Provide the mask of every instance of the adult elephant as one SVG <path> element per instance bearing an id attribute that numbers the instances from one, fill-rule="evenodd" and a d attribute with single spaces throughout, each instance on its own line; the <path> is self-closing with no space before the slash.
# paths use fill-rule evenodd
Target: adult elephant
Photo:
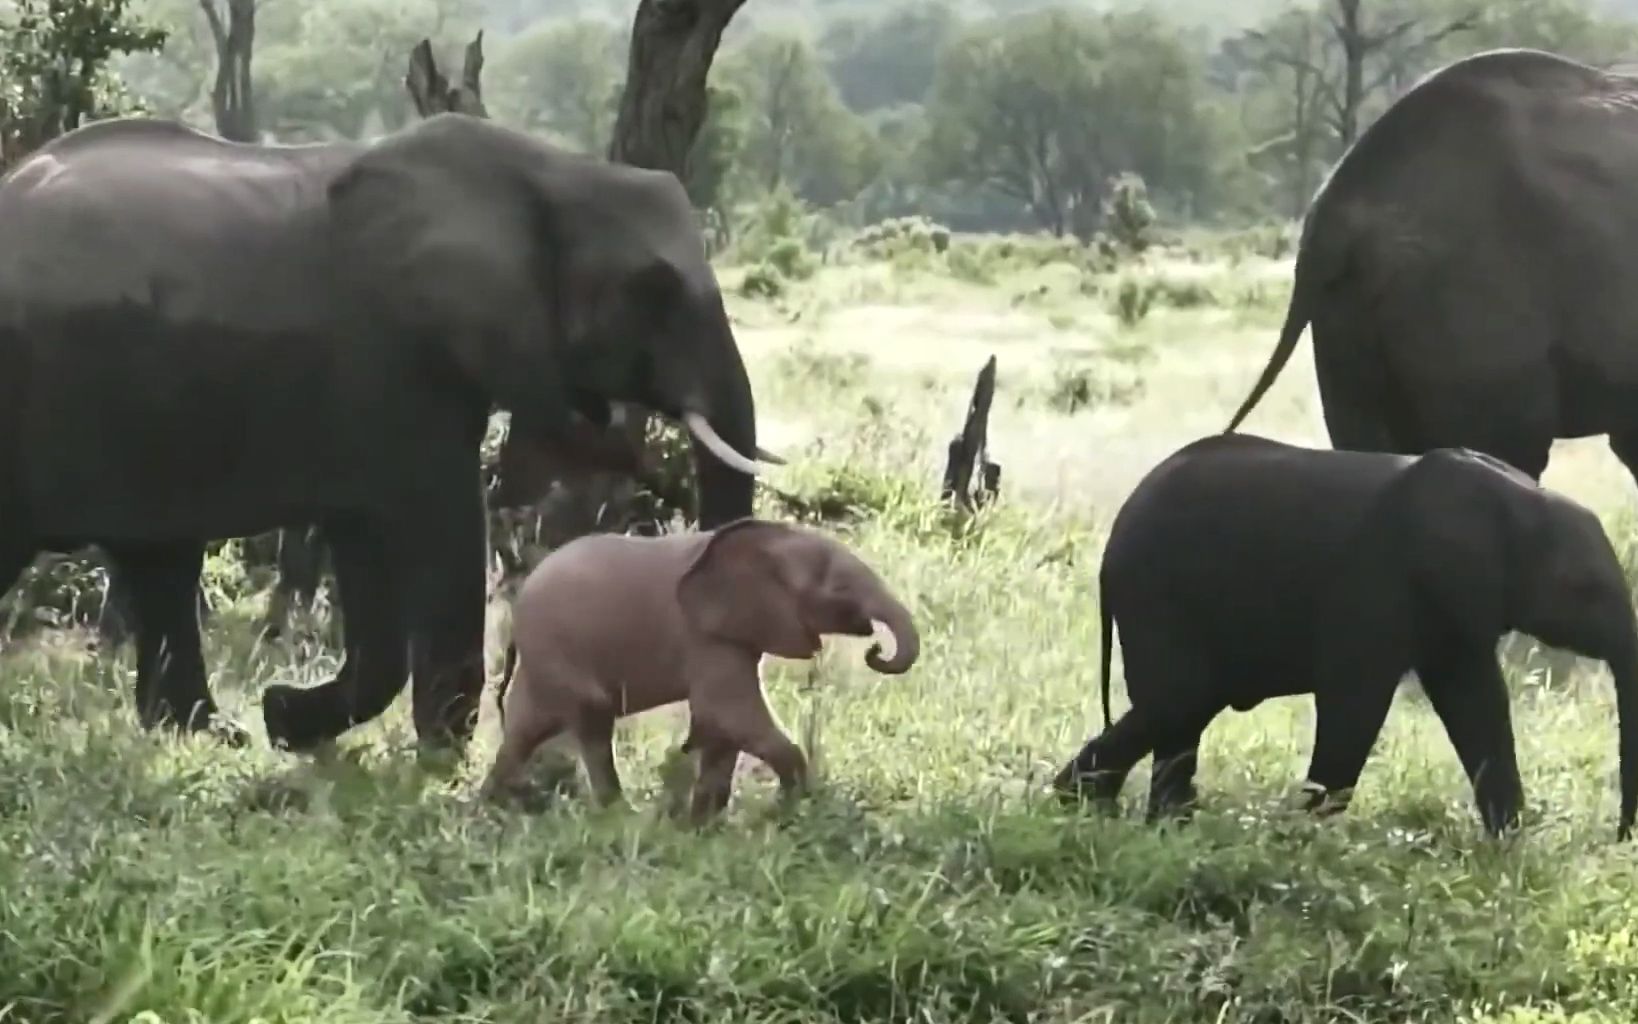
<path id="1" fill-rule="evenodd" d="M 331 547 L 345 629 L 345 660 L 333 680 L 312 688 L 268 687 L 261 707 L 273 744 L 301 750 L 379 716 L 411 677 L 415 728 L 423 744 L 464 749 L 481 692 L 486 556 L 479 446 L 492 407 L 507 409 L 519 437 L 573 450 L 614 401 L 633 403 L 685 422 L 696 443 L 701 523 L 714 526 L 751 513 L 756 435 L 753 394 L 683 189 L 673 176 L 584 158 L 484 120 L 451 114 L 432 117 L 378 141 L 285 147 L 233 144 L 163 119 L 121 119 L 89 124 L 38 150 L 0 181 L 0 414 L 0 585 L 9 586 L 37 552 L 100 544 L 126 578 L 138 616 L 137 711 L 146 727 L 217 728 L 238 743 L 245 734 L 219 714 L 206 685 L 193 595 L 206 540 L 316 523 Z"/>
<path id="2" fill-rule="evenodd" d="M 1638 477 L 1638 179 L 1638 78 L 1612 74 L 1551 54 L 1517 49 L 1482 52 L 1429 74 L 1398 99 L 1359 137 L 1318 191 L 1303 222 L 1289 311 L 1272 358 L 1226 429 L 1234 431 L 1263 397 L 1289 359 L 1306 325 L 1312 323 L 1315 365 L 1326 426 L 1334 448 L 1416 453 L 1440 446 L 1463 446 L 1490 453 L 1539 480 L 1555 439 L 1607 434 L 1613 452 Z"/>

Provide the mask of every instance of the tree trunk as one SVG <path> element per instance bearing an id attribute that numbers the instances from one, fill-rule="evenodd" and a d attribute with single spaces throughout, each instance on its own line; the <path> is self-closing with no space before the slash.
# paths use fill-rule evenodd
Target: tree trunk
<path id="1" fill-rule="evenodd" d="M 1337 0 L 1339 20 L 1336 24 L 1337 37 L 1344 55 L 1344 80 L 1338 120 L 1338 137 L 1343 150 L 1349 148 L 1357 137 L 1360 111 L 1364 95 L 1364 62 L 1373 42 L 1366 38 L 1361 28 L 1359 10 L 1361 0 Z"/>
<path id="2" fill-rule="evenodd" d="M 483 118 L 489 117 L 482 97 L 481 74 L 484 63 L 483 44 L 483 31 L 479 30 L 464 52 L 462 75 L 460 84 L 452 85 L 436 66 L 429 39 L 423 38 L 411 52 L 405 84 L 419 117 L 426 118 L 438 113 L 450 112 Z"/>
<path id="3" fill-rule="evenodd" d="M 255 34 L 255 22 L 258 0 L 225 0 L 226 21 L 215 0 L 199 0 L 215 45 L 217 64 L 211 95 L 214 118 L 218 134 L 232 141 L 253 142 L 259 137 L 251 71 Z"/>
<path id="4" fill-rule="evenodd" d="M 965 509 L 970 510 L 988 503 L 998 492 L 1001 467 L 987 459 L 987 422 L 994 395 L 996 372 L 996 358 L 992 355 L 979 372 L 962 429 L 949 443 L 941 497 L 942 501 L 954 501 Z M 971 484 L 975 469 L 981 467 L 980 482 L 976 492 Z"/>
<path id="5" fill-rule="evenodd" d="M 640 0 L 634 19 L 626 82 L 608 152 L 609 160 L 647 168 L 669 171 L 685 181 L 689 159 L 707 112 L 706 83 L 723 31 L 746 0 Z"/>

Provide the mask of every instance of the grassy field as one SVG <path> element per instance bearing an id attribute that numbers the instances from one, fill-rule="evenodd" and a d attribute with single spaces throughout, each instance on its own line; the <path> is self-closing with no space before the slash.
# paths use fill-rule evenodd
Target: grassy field
<path id="1" fill-rule="evenodd" d="M 962 1022 L 1631 1021 L 1638 1013 L 1638 905 L 1633 850 L 1615 846 L 1615 730 L 1607 680 L 1590 666 L 1545 677 L 1539 656 L 1515 658 L 1515 719 L 1531 815 L 1526 833 L 1502 844 L 1483 839 L 1456 756 L 1412 685 L 1397 702 L 1348 815 L 1319 823 L 1287 809 L 1311 746 L 1311 705 L 1297 698 L 1221 717 L 1205 736 L 1201 812 L 1187 827 L 1151 829 L 1140 823 L 1147 763 L 1128 782 L 1121 819 L 1066 812 L 1042 796 L 1045 782 L 1097 723 L 1095 578 L 1104 523 L 1142 473 L 1176 446 L 1223 425 L 1270 349 L 1286 296 L 1288 263 L 1165 255 L 1100 277 L 1063 262 L 997 259 L 990 270 L 925 252 L 919 258 L 830 264 L 773 299 L 731 300 L 763 413 L 763 441 L 792 460 L 772 481 L 786 491 L 849 498 L 869 514 L 839 528 L 914 607 L 926 639 L 923 660 L 909 676 L 883 680 L 861 664 L 862 640 L 836 640 L 817 663 L 767 662 L 771 701 L 815 759 L 821 786 L 792 816 L 777 815 L 769 775 L 745 760 L 735 801 L 721 826 L 695 833 L 660 818 L 660 765 L 682 726 L 669 711 L 625 723 L 617 748 L 632 808 L 596 813 L 575 802 L 535 815 L 470 802 L 496 738 L 488 700 L 472 756 L 455 770 L 416 765 L 405 698 L 323 760 L 271 754 L 259 732 L 258 692 L 271 679 L 319 680 L 335 668 L 334 652 L 250 643 L 256 602 L 219 609 L 208 650 L 216 692 L 258 735 L 247 752 L 142 735 L 129 708 L 131 655 L 98 662 L 62 633 L 7 652 L 0 689 L 0 1022 L 656 1022 Z M 933 504 L 944 442 L 960 423 L 974 374 L 992 352 L 1000 366 L 990 454 L 1005 467 L 1003 505 L 960 527 Z M 1600 507 L 1625 551 L 1633 484 L 1598 440 L 1558 446 L 1548 481 Z M 1281 439 L 1323 442 L 1307 344 L 1248 426 Z M 504 642 L 504 608 L 495 608 L 495 654 Z"/>

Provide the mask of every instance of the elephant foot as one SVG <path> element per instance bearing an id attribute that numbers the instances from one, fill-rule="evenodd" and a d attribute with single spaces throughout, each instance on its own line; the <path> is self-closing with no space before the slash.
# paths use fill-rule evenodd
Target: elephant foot
<path id="1" fill-rule="evenodd" d="M 264 690 L 262 704 L 264 726 L 270 743 L 276 749 L 304 753 L 311 752 L 336 738 L 352 724 L 342 705 L 327 686 L 304 688 L 274 683 Z"/>
<path id="2" fill-rule="evenodd" d="M 1116 796 L 1110 792 L 1110 777 L 1115 774 L 1095 771 L 1079 771 L 1072 762 L 1059 772 L 1052 781 L 1051 788 L 1060 805 L 1072 808 L 1080 808 L 1092 803 L 1101 809 L 1112 810 L 1116 803 Z"/>

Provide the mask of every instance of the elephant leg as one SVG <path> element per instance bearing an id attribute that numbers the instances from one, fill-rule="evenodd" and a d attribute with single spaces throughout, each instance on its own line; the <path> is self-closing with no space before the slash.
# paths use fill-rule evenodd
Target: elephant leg
<path id="1" fill-rule="evenodd" d="M 408 553 L 408 618 L 411 635 L 413 720 L 423 748 L 463 752 L 475 727 L 485 678 L 483 653 L 488 576 L 488 550 L 482 492 L 475 467 L 471 487 L 452 488 L 437 496 L 421 496 L 436 516 L 437 540 L 415 529 L 401 533 L 401 551 Z M 416 525 L 429 525 L 423 517 Z"/>
<path id="2" fill-rule="evenodd" d="M 1154 746 L 1150 788 L 1146 816 L 1148 822 L 1153 823 L 1167 817 L 1187 818 L 1197 797 L 1194 784 L 1201 736 L 1214 714 L 1187 718 L 1180 718 L 1157 736 Z"/>
<path id="3" fill-rule="evenodd" d="M 508 716 L 500 746 L 490 769 L 480 789 L 480 799 L 494 800 L 515 789 L 531 756 L 539 747 L 560 733 L 565 725 L 563 718 L 527 704 Z"/>
<path id="4" fill-rule="evenodd" d="M 1442 722 L 1474 790 L 1480 816 L 1488 832 L 1493 835 L 1518 826 L 1523 797 L 1505 680 L 1493 651 L 1462 644 L 1431 653 L 1418 664 L 1418 675 L 1434 710 Z"/>
<path id="5" fill-rule="evenodd" d="M 1364 322 L 1357 317 L 1336 318 L 1320 315 L 1312 323 L 1314 362 L 1323 418 L 1332 447 L 1339 450 L 1372 451 L 1398 451 L 1399 445 L 1387 421 L 1381 390 L 1380 355 L 1369 338 L 1362 335 Z"/>
<path id="6" fill-rule="evenodd" d="M 594 799 L 603 807 L 623 802 L 623 793 L 613 753 L 613 736 L 615 721 L 612 715 L 595 711 L 581 713 L 575 729 L 575 737 Z"/>
<path id="7" fill-rule="evenodd" d="M 143 727 L 212 732 L 234 747 L 247 745 L 249 737 L 239 726 L 223 719 L 209 692 L 202 652 L 196 598 L 205 545 L 190 542 L 177 544 L 110 546 L 107 552 L 126 582 L 137 617 L 137 664 L 136 701 L 138 717 Z"/>
<path id="8" fill-rule="evenodd" d="M 409 669 L 400 592 L 400 579 L 377 525 L 356 524 L 330 532 L 342 616 L 345 657 L 335 678 L 316 687 L 301 688 L 280 684 L 267 687 L 263 697 L 263 714 L 269 740 L 275 746 L 296 751 L 307 750 L 383 713 L 403 688 Z"/>
<path id="9" fill-rule="evenodd" d="M 762 761 L 776 773 L 780 782 L 782 797 L 788 801 L 805 790 L 809 781 L 807 760 L 800 747 L 785 734 L 776 721 L 759 685 L 743 688 L 737 686 L 731 692 L 726 686 L 710 697 L 702 699 L 700 694 L 692 695 L 690 700 L 692 715 L 691 735 L 701 749 L 716 744 L 728 744 Z"/>
<path id="10" fill-rule="evenodd" d="M 698 757 L 698 773 L 691 796 L 690 819 L 695 824 L 701 824 L 721 814 L 726 808 L 731 798 L 734 774 L 740 751 L 730 743 L 719 741 L 709 741 L 700 743 Z"/>
<path id="11" fill-rule="evenodd" d="M 1637 483 L 1638 481 L 1638 428 L 1619 431 L 1613 431 L 1609 434 L 1608 443 L 1611 450 L 1622 463 Z"/>
<path id="12" fill-rule="evenodd" d="M 1326 816 L 1345 810 L 1351 801 L 1354 788 L 1383 726 L 1397 688 L 1398 676 L 1386 684 L 1375 681 L 1357 685 L 1353 680 L 1327 677 L 1319 680 L 1315 692 L 1315 732 L 1302 809 Z"/>
<path id="13" fill-rule="evenodd" d="M 317 528 L 310 526 L 280 529 L 275 533 L 276 552 L 275 559 L 276 579 L 264 621 L 264 633 L 269 639 L 279 637 L 289 627 L 292 614 L 296 608 L 309 610 L 316 597 L 321 575 L 320 543 L 322 539 Z"/>
<path id="14" fill-rule="evenodd" d="M 1060 771 L 1053 781 L 1054 788 L 1065 801 L 1091 800 L 1104 805 L 1113 805 L 1126 778 L 1136 763 L 1153 749 L 1154 741 L 1141 712 L 1131 708 L 1103 732 L 1087 741 L 1079 752 Z"/>

